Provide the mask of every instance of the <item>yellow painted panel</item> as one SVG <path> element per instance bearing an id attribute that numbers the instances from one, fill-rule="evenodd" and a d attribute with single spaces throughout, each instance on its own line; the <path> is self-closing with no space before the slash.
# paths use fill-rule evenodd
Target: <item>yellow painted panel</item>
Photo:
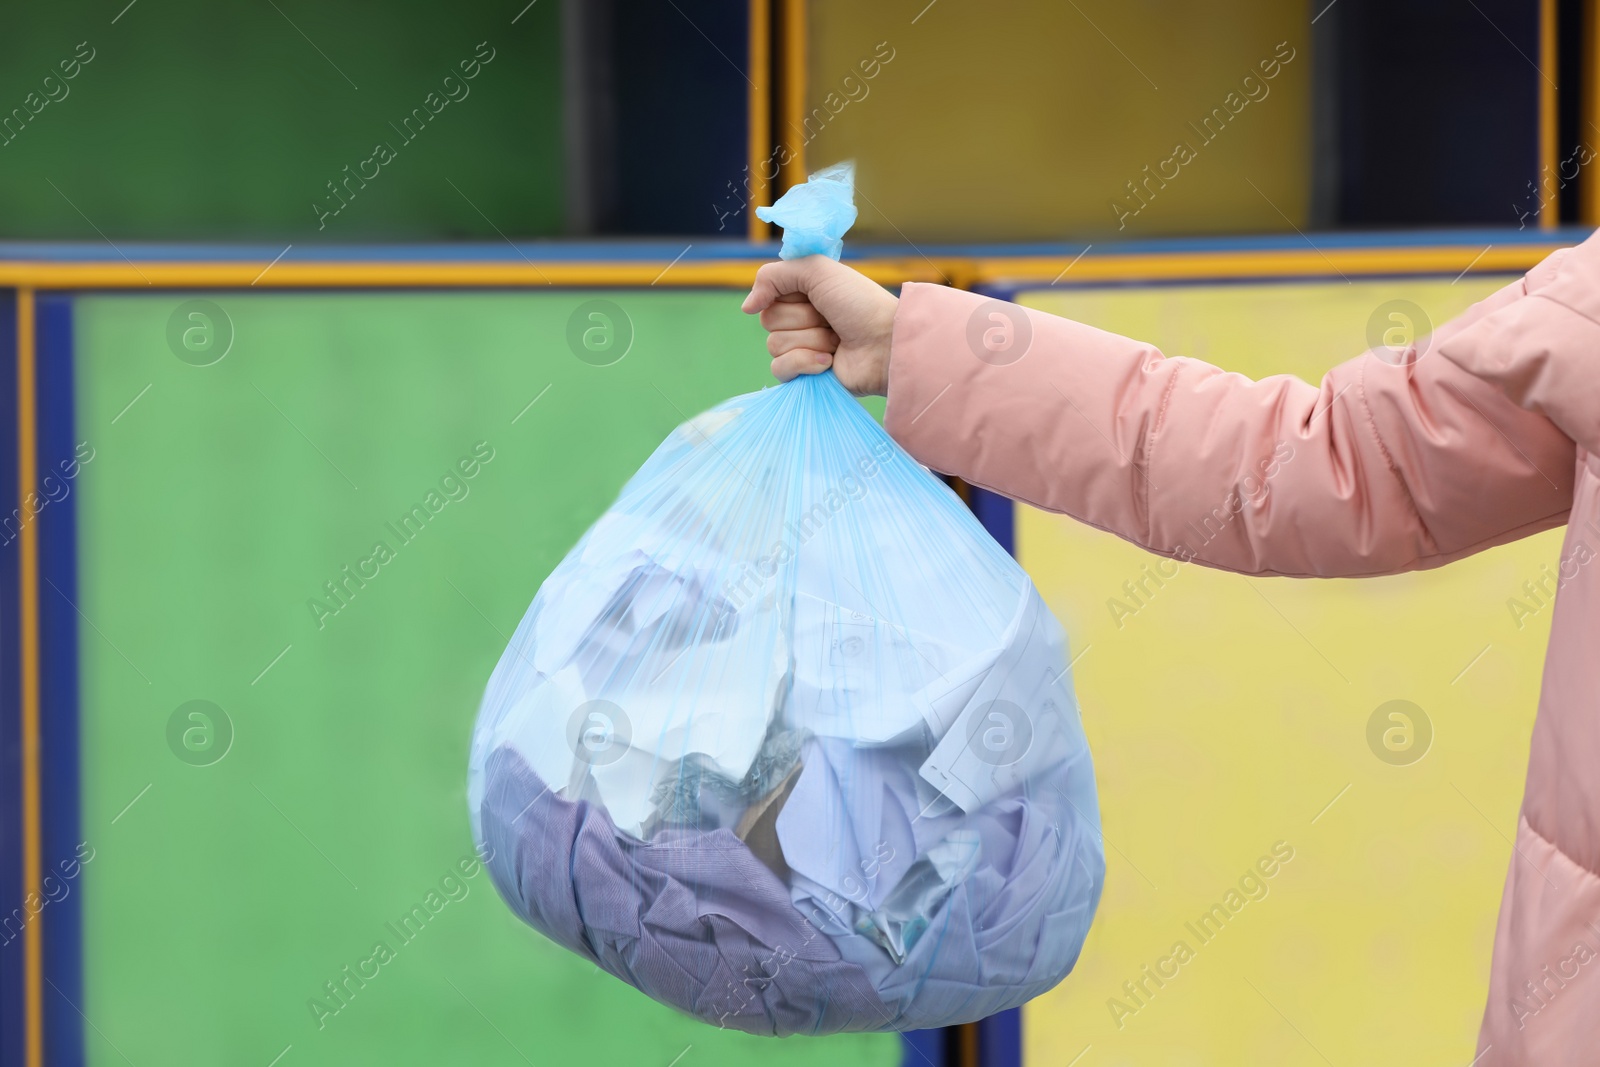
<path id="1" fill-rule="evenodd" d="M 1506 603 L 1557 560 L 1561 533 L 1556 530 L 1434 571 L 1365 580 L 1254 579 L 1184 565 L 1161 585 L 1145 576 L 1159 558 L 1063 517 L 1020 508 L 1018 556 L 1065 627 L 1079 660 L 1074 674 L 1099 776 L 1108 862 L 1105 898 L 1078 968 L 1059 988 L 1025 1008 L 1026 1064 L 1062 1066 L 1091 1046 L 1077 1067 L 1237 1064 L 1293 1066 L 1463 1064 L 1471 1060 L 1484 997 L 1498 899 L 1508 865 L 1548 629 L 1548 609 L 1517 622 Z M 1154 342 L 1169 354 L 1193 355 L 1254 377 L 1286 371 L 1312 380 L 1364 347 L 1368 317 L 1385 300 L 1409 298 L 1441 322 L 1509 279 L 1471 277 L 1460 280 L 1109 289 L 1024 295 L 1021 302 Z M 1427 754 L 1405 766 L 1382 761 L 1368 742 L 1369 718 L 1390 700 L 1413 701 L 1433 728 Z M 1294 854 L 1269 877 L 1243 878 L 1279 842 Z M 1227 921 L 1197 932 L 1194 925 L 1217 903 L 1229 908 Z M 1123 582 L 1145 583 L 1135 602 Z M 1144 967 L 1167 972 L 1159 986 Z"/>
<path id="2" fill-rule="evenodd" d="M 1300 0 L 1229 0 L 1193 5 L 1135 0 L 1001 0 L 980 4 L 918 0 L 871 4 L 853 0 L 813 0 L 810 9 L 805 120 L 774 131 L 776 142 L 803 151 L 809 168 L 848 158 L 857 159 L 860 219 L 852 236 L 885 239 L 1011 240 L 1288 230 L 1305 224 L 1309 200 L 1311 65 L 1308 5 Z"/>

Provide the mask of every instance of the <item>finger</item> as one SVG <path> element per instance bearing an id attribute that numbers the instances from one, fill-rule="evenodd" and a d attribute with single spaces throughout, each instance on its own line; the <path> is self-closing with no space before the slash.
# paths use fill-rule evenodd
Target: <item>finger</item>
<path id="1" fill-rule="evenodd" d="M 796 349 L 774 358 L 771 365 L 772 372 L 782 383 L 804 374 L 816 374 L 828 369 L 832 363 L 832 356 L 826 353 L 802 349 Z"/>
<path id="2" fill-rule="evenodd" d="M 797 330 L 827 325 L 825 319 L 802 294 L 791 294 L 780 298 L 760 314 L 760 325 L 768 331 Z"/>
<path id="3" fill-rule="evenodd" d="M 819 254 L 793 260 L 786 260 L 765 264 L 758 271 L 752 289 L 743 302 L 742 309 L 747 314 L 763 311 L 781 296 L 794 293 L 805 294 L 818 282 L 825 272 L 837 264 Z"/>
<path id="4" fill-rule="evenodd" d="M 767 348 L 770 355 L 777 357 L 794 350 L 801 349 L 832 354 L 838 349 L 839 339 L 832 329 L 825 327 L 815 327 L 810 329 L 776 331 L 769 334 L 767 341 Z"/>

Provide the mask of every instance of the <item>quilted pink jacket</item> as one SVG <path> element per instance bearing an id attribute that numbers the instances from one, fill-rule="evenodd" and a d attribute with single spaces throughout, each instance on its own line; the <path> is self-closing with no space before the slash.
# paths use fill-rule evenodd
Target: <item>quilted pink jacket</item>
<path id="1" fill-rule="evenodd" d="M 1437 331 L 1406 359 L 1370 353 L 1331 370 L 1318 388 L 1286 375 L 1256 381 L 1081 324 L 931 284 L 906 285 L 894 323 L 886 421 L 890 433 L 923 464 L 1045 509 L 1066 513 L 1159 553 L 1249 574 L 1323 577 L 1375 575 L 1434 566 L 1567 522 L 1557 599 L 1523 805 L 1500 913 L 1476 1067 L 1600 1064 L 1600 672 L 1600 567 L 1584 567 L 1600 534 L 1600 238 L 1599 233 L 1577 248 L 1563 250 Z M 1207 521 L 1233 493 L 1250 503 Z M 1282 443 L 1292 446 L 1292 462 L 1274 462 Z"/>

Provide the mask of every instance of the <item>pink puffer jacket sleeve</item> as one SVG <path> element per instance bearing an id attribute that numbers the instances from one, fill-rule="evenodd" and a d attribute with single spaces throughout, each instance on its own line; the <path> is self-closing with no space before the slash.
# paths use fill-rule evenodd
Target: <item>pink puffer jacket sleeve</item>
<path id="1" fill-rule="evenodd" d="M 1397 366 L 1372 353 L 1339 365 L 1316 388 L 1289 375 L 1253 381 L 1192 359 L 1166 358 L 1152 346 L 1064 319 L 927 283 L 905 285 L 894 323 L 885 427 L 911 454 L 927 466 L 1048 510 L 1066 513 L 1161 553 L 1255 575 L 1361 576 L 1432 566 L 1563 523 L 1572 502 L 1574 442 L 1543 414 L 1517 406 L 1496 386 L 1437 354 L 1439 346 L 1490 313 L 1526 299 L 1527 285 L 1551 260 L 1528 277 L 1508 286 L 1437 331 L 1414 360 Z"/>

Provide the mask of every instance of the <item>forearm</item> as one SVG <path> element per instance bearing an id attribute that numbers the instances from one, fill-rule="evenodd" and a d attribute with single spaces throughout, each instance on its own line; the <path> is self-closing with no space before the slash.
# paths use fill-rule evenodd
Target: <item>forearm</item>
<path id="1" fill-rule="evenodd" d="M 1018 353 L 989 354 L 979 342 L 990 310 L 981 297 L 927 285 L 907 285 L 896 314 L 889 366 L 888 430 L 922 463 L 1040 507 L 1066 513 L 1160 552 L 1249 573 L 1328 576 L 1374 574 L 1432 565 L 1560 523 L 1570 502 L 1573 446 L 1548 420 L 1514 406 L 1496 388 L 1435 355 L 1398 368 L 1370 356 L 1336 367 L 1318 388 L 1285 375 L 1255 382 L 1191 359 L 1167 359 L 1151 346 L 1038 312 L 1026 311 L 1028 342 Z M 1522 296 L 1519 282 L 1439 332 L 1439 339 Z"/>

